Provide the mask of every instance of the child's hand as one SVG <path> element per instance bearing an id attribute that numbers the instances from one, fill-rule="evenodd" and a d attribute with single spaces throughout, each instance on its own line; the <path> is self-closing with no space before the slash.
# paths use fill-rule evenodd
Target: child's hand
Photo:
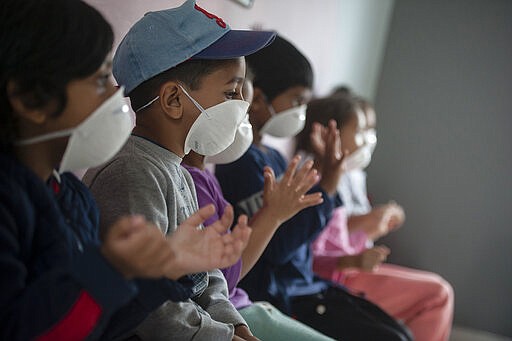
<path id="1" fill-rule="evenodd" d="M 388 230 L 391 231 L 399 228 L 404 223 L 405 219 L 405 213 L 402 207 L 395 202 L 394 201 L 390 201 L 387 205 L 389 210 L 390 210 L 390 218 L 388 224 Z"/>
<path id="2" fill-rule="evenodd" d="M 248 217 L 245 215 L 240 215 L 238 219 L 237 225 L 232 229 L 230 234 L 223 235 L 224 242 L 228 245 L 232 245 L 232 250 L 226 250 L 223 259 L 224 264 L 218 267 L 221 268 L 225 268 L 235 263 L 239 260 L 249 241 L 252 231 L 252 230 L 248 225 Z M 233 209 L 231 205 L 230 205 L 225 208 L 223 217 L 227 214 L 231 216 L 229 226 L 231 226 L 231 222 L 233 219 Z M 211 224 L 208 228 L 212 228 Z"/>
<path id="3" fill-rule="evenodd" d="M 389 232 L 398 228 L 403 224 L 405 217 L 402 207 L 391 201 L 390 203 L 373 208 L 371 212 L 367 214 L 367 221 L 364 229 L 367 234 L 369 239 L 375 240 L 388 234 Z"/>
<path id="4" fill-rule="evenodd" d="M 174 266 L 174 255 L 165 238 L 159 229 L 155 226 L 147 222 L 143 216 L 131 216 L 122 218 L 115 223 L 106 233 L 104 241 L 101 247 L 101 251 L 105 258 L 120 272 L 127 278 L 142 277 L 157 278 L 163 276 L 172 270 Z"/>
<path id="5" fill-rule="evenodd" d="M 366 250 L 359 254 L 359 262 L 358 267 L 365 271 L 373 271 L 377 269 L 379 265 L 383 263 L 387 258 L 390 253 L 390 249 L 384 246 L 377 246 Z"/>
<path id="6" fill-rule="evenodd" d="M 279 225 L 293 216 L 304 208 L 320 204 L 323 200 L 320 192 L 310 194 L 306 194 L 319 179 L 316 169 L 312 169 L 313 161 L 308 161 L 297 171 L 297 167 L 300 161 L 300 156 L 295 156 L 290 163 L 284 175 L 280 181 L 276 182 L 275 176 L 271 167 L 265 167 L 264 172 L 264 188 L 263 195 L 264 209 L 270 212 L 271 215 Z"/>
<path id="7" fill-rule="evenodd" d="M 188 273 L 195 273 L 203 271 L 208 271 L 217 268 L 223 268 L 231 265 L 238 261 L 250 235 L 251 230 L 243 221 L 236 226 L 240 229 L 235 231 L 231 234 L 227 233 L 233 219 L 233 211 L 231 206 L 227 207 L 221 219 L 215 222 L 207 228 L 201 230 L 197 227 L 211 216 L 215 211 L 214 205 L 207 205 L 199 210 L 180 225 L 174 233 L 168 237 L 168 241 L 175 255 L 175 272 L 178 270 L 181 276 Z"/>
<path id="8" fill-rule="evenodd" d="M 317 122 L 313 122 L 311 131 L 310 136 L 310 144 L 314 155 L 316 160 L 323 160 L 325 153 L 325 143 L 327 136 L 327 128 L 321 124 Z"/>
<path id="9" fill-rule="evenodd" d="M 233 340 L 240 341 L 244 340 L 249 341 L 257 341 L 261 340 L 259 339 L 253 335 L 248 327 L 244 325 L 240 325 L 236 327 L 235 326 L 235 331 L 234 335 Z"/>
<path id="10" fill-rule="evenodd" d="M 325 149 L 324 156 L 321 162 L 321 175 L 320 186 L 331 196 L 336 193 L 338 182 L 343 172 L 342 162 L 343 164 L 344 154 L 341 150 L 342 146 L 341 145 L 340 133 L 334 120 L 330 120 L 327 129 L 325 137 Z M 346 151 L 345 154 L 349 154 Z"/>

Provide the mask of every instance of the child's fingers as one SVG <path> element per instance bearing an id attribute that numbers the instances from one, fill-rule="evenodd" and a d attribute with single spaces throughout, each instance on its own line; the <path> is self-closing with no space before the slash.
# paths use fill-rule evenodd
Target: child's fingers
<path id="1" fill-rule="evenodd" d="M 323 201 L 322 193 L 320 192 L 315 192 L 317 193 L 313 193 L 305 195 L 301 198 L 301 209 L 308 207 L 314 206 L 322 203 Z"/>
<path id="2" fill-rule="evenodd" d="M 236 257 L 235 252 L 235 250 L 232 244 L 228 244 L 230 245 L 225 245 L 224 248 L 219 268 L 225 268 L 230 266 L 235 263 L 238 259 L 240 257 Z"/>
<path id="3" fill-rule="evenodd" d="M 233 236 L 234 240 L 239 240 L 243 242 L 244 244 L 249 241 L 248 240 L 252 231 L 252 229 L 247 225 L 248 223 L 248 219 L 246 215 L 241 215 L 238 219 L 238 223 L 232 231 L 231 235 Z"/>
<path id="4" fill-rule="evenodd" d="M 215 208 L 213 204 L 210 204 L 203 207 L 197 211 L 188 218 L 181 224 L 179 225 L 186 226 L 192 226 L 196 227 L 200 225 L 207 219 L 211 217 L 215 212 Z"/>
<path id="5" fill-rule="evenodd" d="M 264 170 L 264 188 L 263 190 L 264 194 L 263 195 L 265 199 L 268 195 L 273 192 L 275 184 L 275 176 L 271 167 L 265 167 Z"/>
<path id="6" fill-rule="evenodd" d="M 324 140 L 326 139 L 326 134 L 327 136 L 328 129 L 327 127 L 320 124 L 320 129 L 321 135 Z"/>
<path id="7" fill-rule="evenodd" d="M 379 251 L 382 255 L 388 256 L 391 252 L 391 250 L 387 247 L 383 245 L 380 245 L 375 248 Z"/>
<path id="8" fill-rule="evenodd" d="M 334 155 L 336 151 L 337 135 L 339 135 L 339 133 L 337 129 L 336 128 L 336 123 L 334 120 L 330 120 L 328 126 L 326 134 L 326 144 L 325 148 L 326 156 L 330 159 L 332 160 L 333 156 Z"/>
<path id="9" fill-rule="evenodd" d="M 297 187 L 297 186 L 301 185 L 305 178 L 310 172 L 313 166 L 313 160 L 308 160 L 304 165 L 297 170 L 294 178 L 293 179 L 293 185 Z"/>
<path id="10" fill-rule="evenodd" d="M 301 195 L 305 194 L 307 192 L 319 181 L 320 177 L 316 169 L 312 169 L 301 182 L 297 187 L 296 192 Z"/>
<path id="11" fill-rule="evenodd" d="M 338 161 L 335 163 L 337 164 L 341 164 L 343 160 L 343 156 L 341 138 L 340 134 L 338 130 L 337 129 L 334 138 L 334 156 L 333 154 L 334 160 Z"/>
<path id="12" fill-rule="evenodd" d="M 232 244 L 234 242 L 235 238 L 232 233 L 227 233 L 222 235 L 221 239 L 224 245 Z"/>
<path id="13" fill-rule="evenodd" d="M 227 205 L 221 218 L 210 225 L 209 224 L 208 229 L 213 229 L 219 234 L 224 234 L 228 231 L 231 226 L 233 219 L 233 209 L 231 205 Z"/>
<path id="14" fill-rule="evenodd" d="M 288 186 L 290 185 L 301 158 L 300 155 L 296 155 L 291 161 L 288 167 L 285 172 L 281 181 Z"/>
<path id="15" fill-rule="evenodd" d="M 312 129 L 310 133 L 310 139 L 312 140 L 320 138 L 322 138 L 324 133 L 324 127 L 318 122 L 313 122 L 312 127 Z"/>
<path id="16" fill-rule="evenodd" d="M 109 228 L 106 237 L 115 239 L 126 238 L 133 234 L 141 231 L 147 227 L 148 223 L 142 215 L 134 215 L 121 218 Z"/>
<path id="17" fill-rule="evenodd" d="M 220 220 L 221 224 L 228 229 L 232 224 L 234 215 L 233 208 L 231 205 L 227 205 L 224 210 L 224 212 Z"/>

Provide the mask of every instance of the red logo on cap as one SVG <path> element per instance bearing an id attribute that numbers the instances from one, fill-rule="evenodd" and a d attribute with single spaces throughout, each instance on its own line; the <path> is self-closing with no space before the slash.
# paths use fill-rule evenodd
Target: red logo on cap
<path id="1" fill-rule="evenodd" d="M 222 19 L 215 15 L 198 6 L 199 5 L 195 4 L 195 9 L 201 12 L 210 19 L 215 19 L 217 24 L 222 28 L 226 28 L 227 25 L 226 24 Z"/>

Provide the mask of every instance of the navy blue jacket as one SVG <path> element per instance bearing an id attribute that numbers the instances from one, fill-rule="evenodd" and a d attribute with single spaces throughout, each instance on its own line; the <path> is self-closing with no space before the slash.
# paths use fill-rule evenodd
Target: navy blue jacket
<path id="1" fill-rule="evenodd" d="M 2 278 L 0 282 L 0 340 L 54 340 L 109 339 L 127 332 L 143 320 L 147 314 L 168 299 L 176 301 L 187 299 L 191 293 L 189 282 L 180 283 L 168 280 L 126 281 L 106 260 L 100 253 L 97 231 L 98 225 L 98 210 L 87 188 L 70 173 L 63 174 L 59 183 L 52 179 L 47 185 L 31 171 L 10 156 L 0 154 L 0 271 Z"/>
<path id="2" fill-rule="evenodd" d="M 264 300 L 269 301 L 284 311 L 289 311 L 289 299 L 294 296 L 308 295 L 318 293 L 333 284 L 317 277 L 312 270 L 312 254 L 310 245 L 322 231 L 331 217 L 333 209 L 342 204 L 338 195 L 331 199 L 317 184 L 309 192 L 322 192 L 324 200 L 322 204 L 302 210 L 279 227 L 263 254 L 251 271 L 244 278 L 238 285 L 246 290 L 252 300 Z M 225 198 L 234 205 L 238 214 L 243 213 L 251 215 L 262 206 L 262 192 L 264 184 L 263 169 L 267 165 L 273 168 L 276 177 L 280 177 L 285 172 L 287 165 L 282 155 L 276 150 L 270 147 L 259 148 L 252 144 L 248 151 L 239 159 L 233 163 L 217 166 L 215 172 L 223 191 Z"/>

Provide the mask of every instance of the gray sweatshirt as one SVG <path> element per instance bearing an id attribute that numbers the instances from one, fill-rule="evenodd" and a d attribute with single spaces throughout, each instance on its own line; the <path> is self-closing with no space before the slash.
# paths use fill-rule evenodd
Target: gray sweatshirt
<path id="1" fill-rule="evenodd" d="M 179 224 L 191 215 L 198 207 L 195 189 L 191 176 L 180 164 L 182 159 L 168 150 L 141 137 L 131 136 L 120 152 L 108 163 L 88 171 L 83 180 L 90 188 L 100 208 L 100 230 L 103 234 L 120 216 L 128 214 L 141 214 L 154 223 L 166 234 L 173 233 Z M 228 299 L 227 285 L 223 275 L 218 269 L 209 272 L 194 275 L 195 295 L 192 299 L 179 303 L 168 301 L 148 316 L 144 322 L 136 328 L 135 334 L 145 340 L 232 340 L 235 325 L 246 324 L 244 320 Z"/>

